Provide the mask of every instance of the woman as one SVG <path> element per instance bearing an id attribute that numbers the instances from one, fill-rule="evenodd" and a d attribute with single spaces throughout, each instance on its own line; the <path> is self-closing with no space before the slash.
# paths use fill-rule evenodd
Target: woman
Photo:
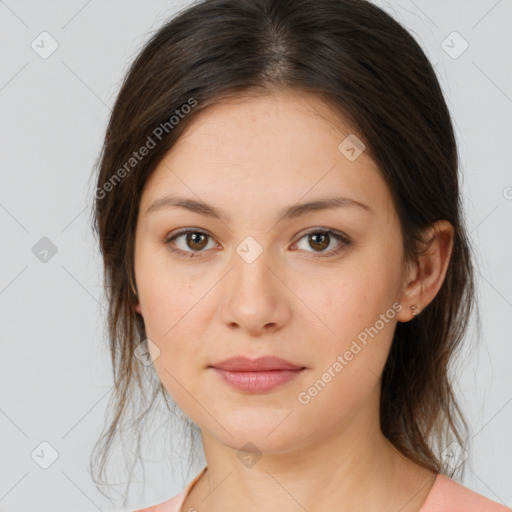
<path id="1" fill-rule="evenodd" d="M 105 264 L 105 283 L 110 305 L 109 324 L 116 388 L 115 414 L 105 438 L 106 448 L 120 427 L 133 389 L 142 387 L 153 367 L 159 380 L 152 399 L 170 397 L 200 431 L 207 465 L 180 494 L 145 511 L 368 510 L 411 512 L 504 511 L 509 509 L 462 486 L 450 477 L 464 466 L 466 427 L 451 386 L 447 367 L 463 338 L 475 302 L 472 258 L 460 205 L 457 150 L 450 116 L 434 71 L 413 37 L 381 9 L 364 0 L 205 0 L 186 9 L 156 32 L 133 62 L 114 106 L 99 165 L 94 219 Z"/>

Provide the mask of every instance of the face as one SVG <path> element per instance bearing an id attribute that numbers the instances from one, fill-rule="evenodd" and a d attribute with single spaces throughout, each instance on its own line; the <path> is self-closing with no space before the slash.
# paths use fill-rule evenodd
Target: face
<path id="1" fill-rule="evenodd" d="M 262 97 L 246 97 L 219 103 L 203 111 L 157 167 L 143 190 L 136 230 L 135 271 L 139 302 L 136 310 L 143 316 L 156 371 L 169 394 L 203 432 L 236 450 L 250 441 L 262 452 L 281 453 L 320 440 L 342 428 L 356 412 L 368 406 L 376 419 L 379 413 L 370 397 L 375 396 L 394 332 L 402 289 L 402 238 L 391 195 L 372 158 L 364 151 L 359 155 L 350 151 L 351 143 L 343 140 L 353 131 L 321 101 L 310 94 L 285 91 Z M 302 368 L 293 378 L 270 389 L 244 390 L 229 385 L 212 366 L 232 356 L 278 356 Z M 302 204 L 336 198 L 346 198 L 330 208 L 296 208 Z M 207 203 L 209 207 L 191 209 L 165 200 L 171 197 Z"/>

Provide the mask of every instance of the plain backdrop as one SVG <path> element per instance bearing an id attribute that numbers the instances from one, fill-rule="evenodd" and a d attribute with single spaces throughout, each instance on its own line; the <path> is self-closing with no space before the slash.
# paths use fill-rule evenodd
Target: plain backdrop
<path id="1" fill-rule="evenodd" d="M 115 2 L 111 0 L 26 1 L 0 0 L 0 228 L 1 232 L 0 273 L 1 354 L 0 367 L 0 511 L 112 511 L 112 507 L 96 489 L 87 471 L 89 453 L 101 427 L 112 382 L 109 357 L 103 326 L 106 305 L 102 290 L 101 260 L 90 228 L 91 170 L 99 151 L 110 111 L 128 65 L 151 34 L 185 2 L 157 0 Z M 459 366 L 459 394 L 473 434 L 464 485 L 512 508 L 511 466 L 512 452 L 512 378 L 510 368 L 512 357 L 512 175 L 511 171 L 512 115 L 512 74 L 510 64 L 512 49 L 512 2 L 505 0 L 446 1 L 404 0 L 379 4 L 410 30 L 434 64 L 455 123 L 464 177 L 462 187 L 470 236 L 478 256 L 477 273 L 483 332 L 477 347 Z M 163 470 L 164 466 L 148 464 L 146 494 L 131 497 L 130 508 L 165 500 L 180 491 L 202 466 L 199 462 L 190 473 Z"/>

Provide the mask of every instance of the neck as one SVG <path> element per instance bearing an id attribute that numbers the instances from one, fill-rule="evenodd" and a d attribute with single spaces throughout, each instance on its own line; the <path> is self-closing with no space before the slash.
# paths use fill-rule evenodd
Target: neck
<path id="1" fill-rule="evenodd" d="M 420 510 L 434 482 L 435 474 L 411 462 L 398 452 L 380 430 L 378 419 L 369 415 L 379 407 L 367 407 L 361 409 L 347 424 L 315 441 L 304 440 L 303 444 L 295 450 L 284 453 L 265 453 L 259 456 L 228 447 L 206 433 L 202 434 L 208 469 L 192 490 L 182 510 L 189 510 L 191 506 L 200 511 L 252 511 L 269 510 L 290 511 L 306 510 L 310 512 L 330 510 L 348 511 L 359 510 L 389 510 L 405 512 L 415 512 Z M 253 465 L 249 457 L 244 464 L 241 460 L 242 455 L 256 457 L 257 461 Z"/>

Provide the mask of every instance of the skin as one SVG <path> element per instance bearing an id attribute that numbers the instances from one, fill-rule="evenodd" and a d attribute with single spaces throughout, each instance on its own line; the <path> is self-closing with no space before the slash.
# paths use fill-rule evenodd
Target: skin
<path id="1" fill-rule="evenodd" d="M 388 187 L 367 150 L 352 162 L 337 148 L 349 133 L 357 133 L 316 96 L 286 90 L 263 96 L 247 96 L 223 101 L 202 112 L 156 168 L 143 191 L 136 230 L 135 271 L 139 302 L 135 309 L 143 316 L 157 373 L 175 402 L 201 429 L 208 470 L 192 489 L 181 510 L 216 511 L 291 511 L 366 510 L 418 512 L 433 485 L 435 474 L 407 460 L 384 438 L 379 425 L 380 378 L 397 322 L 412 321 L 411 305 L 427 306 L 441 287 L 452 250 L 454 228 L 446 221 L 437 222 L 429 250 L 421 256 L 419 265 L 402 266 L 402 240 L 398 220 Z M 253 395 L 231 388 L 208 366 L 235 355 L 275 355 L 307 368 L 297 378 L 268 392 Z M 309 389 L 365 329 L 373 325 L 396 302 L 403 307 L 307 404 L 299 403 L 298 394 Z M 290 220 L 276 220 L 280 210 L 300 202 L 341 195 L 367 204 L 372 211 L 351 207 L 311 212 Z M 229 218 L 215 219 L 176 206 L 145 213 L 153 202 L 169 193 L 204 201 L 225 212 Z M 175 246 L 195 256 L 177 256 L 164 241 L 174 233 L 190 226 L 210 235 L 194 243 L 184 235 L 174 240 Z M 341 243 L 332 236 L 328 245 L 306 236 L 310 227 L 344 233 L 353 242 L 332 256 Z M 237 253 L 237 248 L 248 235 L 257 241 L 263 252 L 250 264 Z M 250 467 L 238 457 L 249 441 L 262 456 Z"/>

